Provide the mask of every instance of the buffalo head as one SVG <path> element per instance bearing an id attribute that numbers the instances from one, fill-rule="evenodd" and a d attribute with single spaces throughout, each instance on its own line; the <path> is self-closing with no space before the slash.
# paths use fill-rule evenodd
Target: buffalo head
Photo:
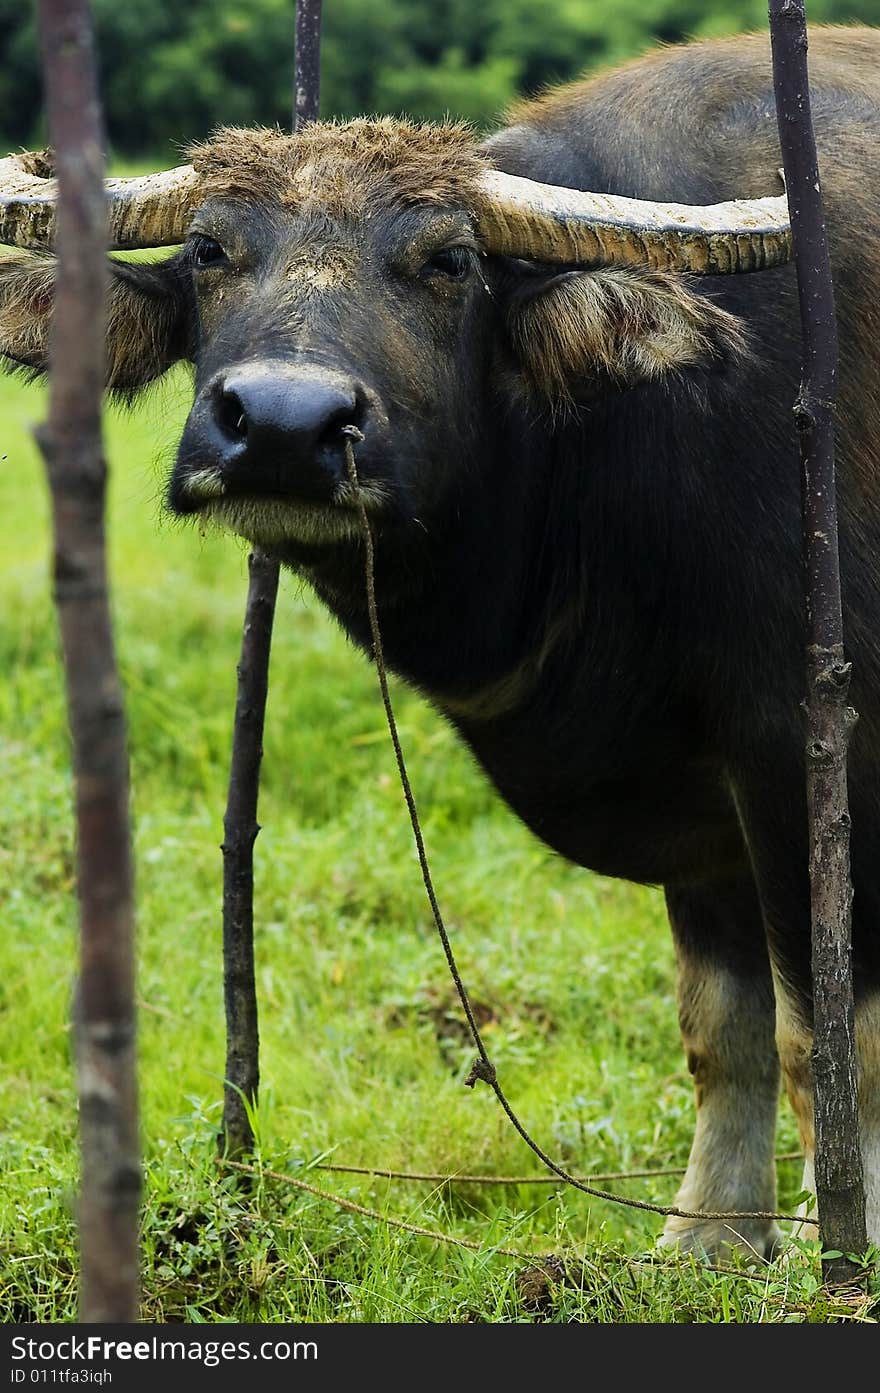
<path id="1" fill-rule="evenodd" d="M 740 324 L 679 274 L 754 270 L 786 260 L 790 252 L 785 196 L 700 207 L 658 204 L 537 184 L 492 169 L 490 144 L 480 147 L 465 127 L 364 119 L 341 124 L 317 123 L 299 132 L 224 129 L 191 151 L 188 166 L 140 179 L 107 181 L 110 247 L 181 245 L 167 261 L 150 264 L 113 261 L 108 318 L 107 382 L 111 391 L 131 396 L 182 358 L 195 364 L 195 395 L 167 492 L 171 511 L 213 519 L 295 562 L 354 533 L 357 512 L 344 465 L 344 440 L 355 429 L 361 498 L 386 530 L 424 526 L 449 495 L 449 477 L 475 469 L 512 394 L 536 413 L 640 381 L 720 361 L 741 346 Z M 53 262 L 40 252 L 0 261 L 0 353 L 36 373 L 45 368 Z M 29 155 L 0 161 L 0 238 L 30 248 L 49 248 L 54 234 L 54 186 L 44 157 Z"/>

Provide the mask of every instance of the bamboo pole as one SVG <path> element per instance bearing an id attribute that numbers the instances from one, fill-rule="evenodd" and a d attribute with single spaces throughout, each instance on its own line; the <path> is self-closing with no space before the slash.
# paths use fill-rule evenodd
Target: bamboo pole
<path id="1" fill-rule="evenodd" d="M 800 443 L 804 557 L 808 622 L 806 771 L 809 814 L 813 1001 L 813 1048 L 816 1191 L 822 1252 L 839 1254 L 822 1258 L 823 1279 L 828 1286 L 857 1281 L 863 1270 L 853 1258 L 867 1249 L 865 1198 L 859 1131 L 851 955 L 850 824 L 847 783 L 847 748 L 856 713 L 847 703 L 851 666 L 845 659 L 838 544 L 834 449 L 834 414 L 837 386 L 837 338 L 835 308 L 808 81 L 806 13 L 803 0 L 770 0 L 769 11 L 777 116 L 792 229 L 803 341 L 802 376 L 794 413 Z"/>
<path id="2" fill-rule="evenodd" d="M 79 1319 L 84 1322 L 132 1322 L 138 1318 L 138 1213 L 141 1189 L 136 1072 L 133 873 L 129 824 L 129 775 L 123 702 L 116 666 L 108 590 L 104 521 L 106 474 L 101 428 L 105 344 L 106 240 L 102 130 L 90 0 L 39 0 L 38 13 L 49 136 L 55 149 L 59 191 L 57 284 L 50 347 L 49 419 L 35 431 L 47 468 L 52 504 L 54 544 L 54 595 L 62 644 L 74 771 L 80 940 L 74 1025 L 81 1159 L 78 1229 L 80 1252 Z"/>
<path id="3" fill-rule="evenodd" d="M 260 829 L 257 818 L 262 745 L 273 625 L 279 578 L 279 565 L 256 548 L 249 557 L 249 583 L 239 665 L 233 740 L 223 845 L 223 961 L 227 1044 L 222 1129 L 218 1141 L 222 1152 L 233 1159 L 253 1150 L 254 1138 L 250 1114 L 257 1105 L 259 1089 L 259 1036 L 253 936 L 254 845 Z M 321 0 L 296 0 L 293 128 L 317 118 L 319 107 Z"/>

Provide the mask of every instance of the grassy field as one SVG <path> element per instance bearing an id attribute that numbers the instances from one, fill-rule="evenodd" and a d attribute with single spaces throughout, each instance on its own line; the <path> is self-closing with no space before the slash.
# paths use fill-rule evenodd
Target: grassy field
<path id="1" fill-rule="evenodd" d="M 161 1322 L 816 1322 L 877 1316 L 830 1308 L 819 1290 L 816 1256 L 748 1276 L 647 1256 L 663 1220 L 550 1183 L 487 1089 L 462 1085 L 473 1055 L 425 899 L 373 671 L 292 577 L 283 578 L 276 621 L 257 851 L 256 934 L 263 1084 L 257 1121 L 260 1163 L 380 1213 L 370 1218 L 269 1177 L 252 1184 L 215 1164 L 224 1056 L 220 905 L 222 824 L 247 554 L 236 542 L 173 527 L 160 513 L 163 482 L 189 389 L 181 375 L 132 412 L 108 412 L 109 514 L 114 613 L 130 733 L 137 885 L 140 1094 L 144 1164 L 142 1318 Z M 691 1087 L 677 1036 L 672 952 L 660 893 L 595 878 L 554 858 L 505 811 L 454 736 L 421 700 L 395 685 L 393 695 L 441 904 L 507 1098 L 545 1149 L 580 1174 L 683 1167 L 693 1122 Z M 0 1195 L 0 1319 L 8 1323 L 75 1320 L 77 1129 L 68 1016 L 77 955 L 69 755 L 50 583 L 47 491 L 30 428 L 45 412 L 41 389 L 0 381 L 3 548 L 0 713 L 0 904 L 0 1029 L 3 1186 Z M 389 1181 L 320 1168 L 334 1165 L 534 1177 L 510 1187 Z M 678 1178 L 669 1174 L 609 1183 L 608 1188 L 662 1205 L 672 1203 Z M 788 1206 L 799 1187 L 799 1164 L 780 1162 L 780 1203 Z M 411 1234 L 384 1221 L 391 1218 L 471 1242 L 473 1249 Z M 549 1279 L 498 1247 L 558 1258 Z M 797 1149 L 793 1118 L 782 1105 L 779 1152 Z"/>

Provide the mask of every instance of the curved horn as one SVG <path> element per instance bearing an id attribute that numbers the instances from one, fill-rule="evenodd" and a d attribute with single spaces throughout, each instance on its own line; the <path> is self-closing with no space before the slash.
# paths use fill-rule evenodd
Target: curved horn
<path id="1" fill-rule="evenodd" d="M 191 166 L 180 166 L 174 169 L 137 177 L 105 180 L 108 215 L 108 250 L 123 250 L 174 245 L 184 240 L 191 215 L 198 200 L 200 179 Z M 57 183 L 52 176 L 51 154 L 29 152 L 0 159 L 0 243 L 36 250 L 52 248 L 56 232 Z"/>
<path id="2" fill-rule="evenodd" d="M 648 265 L 653 268 L 711 275 L 759 270 L 786 263 L 792 254 L 787 195 L 698 206 L 659 203 L 552 186 L 496 171 L 488 171 L 479 178 L 478 228 L 489 251 L 514 257 L 554 263 L 608 264 L 613 262 Z"/>

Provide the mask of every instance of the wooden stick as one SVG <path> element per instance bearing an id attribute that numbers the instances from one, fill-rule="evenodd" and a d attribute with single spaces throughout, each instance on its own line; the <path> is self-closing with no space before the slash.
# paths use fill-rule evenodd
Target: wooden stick
<path id="1" fill-rule="evenodd" d="M 78 1213 L 80 1257 L 79 1319 L 84 1322 L 134 1322 L 139 1312 L 138 1213 L 141 1189 L 136 1072 L 133 875 L 129 823 L 129 780 L 124 709 L 116 665 L 108 592 L 104 520 L 106 470 L 100 429 L 105 362 L 106 218 L 103 184 L 102 128 L 89 0 L 39 0 L 38 9 L 49 134 L 55 148 L 59 189 L 57 285 L 50 348 L 49 420 L 35 432 L 47 466 L 52 502 L 54 538 L 54 594 L 62 642 L 75 783 L 80 959 L 74 1019 L 81 1155 L 81 1180 Z"/>
<path id="2" fill-rule="evenodd" d="M 272 633 L 279 577 L 279 565 L 257 549 L 249 557 L 249 584 L 238 674 L 238 684 L 223 849 L 223 928 L 224 990 L 227 1042 L 222 1129 L 218 1139 L 221 1150 L 232 1159 L 250 1153 L 255 1140 L 249 1114 L 257 1104 L 259 1087 L 259 1037 L 253 937 L 253 847 L 260 828 L 257 819 L 259 781 Z M 317 117 L 319 106 L 319 76 L 321 0 L 297 0 L 293 127 Z"/>
<path id="3" fill-rule="evenodd" d="M 297 0 L 295 28 L 295 61 L 293 129 L 297 130 L 304 123 L 317 120 L 319 112 L 320 86 L 320 44 L 322 13 L 322 0 Z"/>
<path id="4" fill-rule="evenodd" d="M 859 1131 L 851 955 L 850 825 L 847 784 L 847 748 L 856 713 L 847 703 L 851 667 L 844 655 L 834 460 L 834 414 L 837 386 L 837 341 L 835 305 L 809 96 L 806 17 L 803 0 L 770 0 L 769 10 L 777 115 L 791 221 L 803 340 L 802 378 L 794 412 L 800 442 L 804 555 L 807 589 L 807 729 L 806 753 L 812 916 L 813 1044 L 816 1190 L 822 1248 L 842 1255 L 822 1259 L 825 1284 L 852 1283 L 863 1273 L 848 1254 L 863 1255 L 867 1248 L 865 1198 Z"/>
<path id="5" fill-rule="evenodd" d="M 233 1159 L 252 1152 L 254 1137 L 250 1113 L 257 1104 L 259 1087 L 259 1038 L 253 938 L 253 847 L 260 828 L 256 818 L 272 631 L 279 574 L 278 564 L 256 551 L 248 557 L 249 582 L 239 662 L 237 692 L 223 847 L 223 947 L 226 1026 L 226 1061 L 222 1131 L 217 1141 L 222 1152 Z"/>

